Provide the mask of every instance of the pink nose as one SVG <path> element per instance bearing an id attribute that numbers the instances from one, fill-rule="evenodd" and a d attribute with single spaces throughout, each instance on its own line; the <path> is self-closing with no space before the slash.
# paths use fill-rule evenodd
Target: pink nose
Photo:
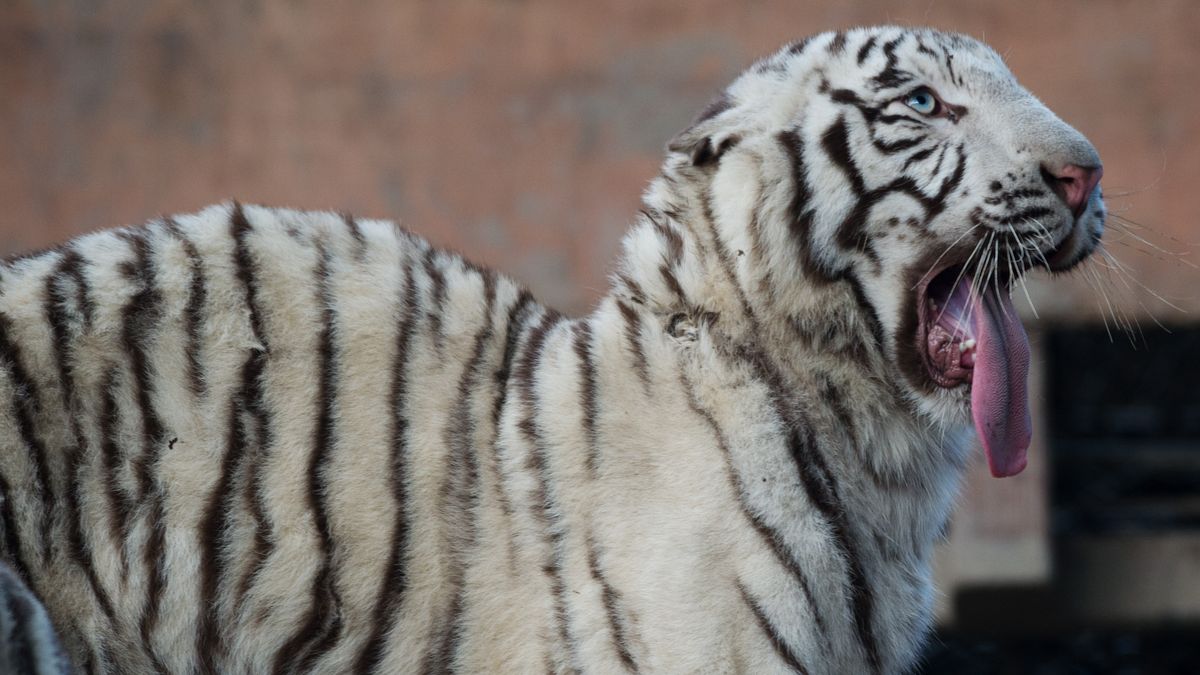
<path id="1" fill-rule="evenodd" d="M 1101 179 L 1103 172 L 1102 166 L 1090 167 L 1084 167 L 1068 164 L 1055 171 L 1047 170 L 1048 178 L 1052 178 L 1053 182 L 1051 186 L 1060 196 L 1068 206 L 1076 217 L 1081 215 Z"/>

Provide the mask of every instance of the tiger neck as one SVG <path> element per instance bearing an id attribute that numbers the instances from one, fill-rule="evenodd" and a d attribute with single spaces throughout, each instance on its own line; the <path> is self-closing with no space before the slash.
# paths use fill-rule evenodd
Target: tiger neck
<path id="1" fill-rule="evenodd" d="M 724 241 L 704 198 L 655 199 L 653 186 L 648 205 L 626 238 L 610 297 L 654 316 L 668 334 L 680 328 L 702 331 L 723 351 L 752 365 L 751 375 L 769 384 L 803 419 L 785 422 L 810 426 L 829 455 L 830 467 L 850 495 L 848 507 L 862 511 L 861 523 L 887 531 L 910 524 L 910 550 L 927 553 L 944 522 L 965 466 L 966 437 L 960 431 L 932 427 L 903 393 L 886 364 L 879 322 L 865 310 L 862 295 L 851 279 L 805 278 L 805 284 L 789 279 L 786 291 L 767 265 L 756 266 L 768 252 Z"/>

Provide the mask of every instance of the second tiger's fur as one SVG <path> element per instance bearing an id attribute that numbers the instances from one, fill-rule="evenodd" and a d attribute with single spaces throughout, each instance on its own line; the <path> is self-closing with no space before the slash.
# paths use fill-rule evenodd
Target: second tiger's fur
<path id="1" fill-rule="evenodd" d="M 1010 282 L 1034 264 L 1065 270 L 1092 250 L 1104 222 L 1099 193 L 1074 215 L 1043 179 L 1045 165 L 1099 163 L 1090 145 L 1017 85 L 994 52 L 969 38 L 923 30 L 882 28 L 827 34 L 793 45 L 749 70 L 675 142 L 618 263 L 611 290 L 588 316 L 572 320 L 542 306 L 512 281 L 432 247 L 389 223 L 234 204 L 84 237 L 54 250 L 9 262 L 0 269 L 0 523 L 4 556 L 42 599 L 79 669 L 94 673 L 206 672 L 727 672 L 892 673 L 910 668 L 931 622 L 930 558 L 964 466 L 969 430 L 964 387 L 934 387 L 913 359 L 913 286 L 946 258 Z M 955 115 L 935 122 L 907 112 L 896 100 L 918 86 L 935 87 Z"/>

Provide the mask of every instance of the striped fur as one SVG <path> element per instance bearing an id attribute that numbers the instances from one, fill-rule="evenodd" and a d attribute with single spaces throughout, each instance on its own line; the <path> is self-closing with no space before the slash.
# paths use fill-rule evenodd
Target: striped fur
<path id="1" fill-rule="evenodd" d="M 911 668 L 930 622 L 932 546 L 948 515 L 967 451 L 966 387 L 935 388 L 914 364 L 912 287 L 944 257 L 995 256 L 991 272 L 1014 279 L 1040 256 L 1056 250 L 1077 261 L 1095 245 L 1104 221 L 1100 197 L 1076 220 L 1041 179 L 1038 162 L 1089 160 L 1095 150 L 1017 85 L 993 51 L 967 38 L 922 30 L 880 28 L 821 35 L 789 46 L 746 72 L 675 141 L 618 260 L 611 290 L 588 316 L 573 320 L 539 304 L 519 286 L 382 221 L 231 204 L 78 239 L 53 250 L 8 261 L 0 270 L 0 543 L 17 573 L 0 572 L 0 659 L 42 658 L 45 673 L 61 669 L 49 626 L 16 575 L 40 597 L 81 673 L 711 672 L 896 673 Z M 897 100 L 919 83 L 937 89 L 951 115 L 924 121 Z"/>

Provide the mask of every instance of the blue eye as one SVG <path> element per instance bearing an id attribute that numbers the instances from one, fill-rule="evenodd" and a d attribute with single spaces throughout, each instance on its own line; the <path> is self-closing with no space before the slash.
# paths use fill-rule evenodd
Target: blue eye
<path id="1" fill-rule="evenodd" d="M 924 115 L 931 115 L 936 113 L 939 107 L 938 99 L 928 89 L 918 89 L 904 98 L 904 103 L 915 111 Z"/>

